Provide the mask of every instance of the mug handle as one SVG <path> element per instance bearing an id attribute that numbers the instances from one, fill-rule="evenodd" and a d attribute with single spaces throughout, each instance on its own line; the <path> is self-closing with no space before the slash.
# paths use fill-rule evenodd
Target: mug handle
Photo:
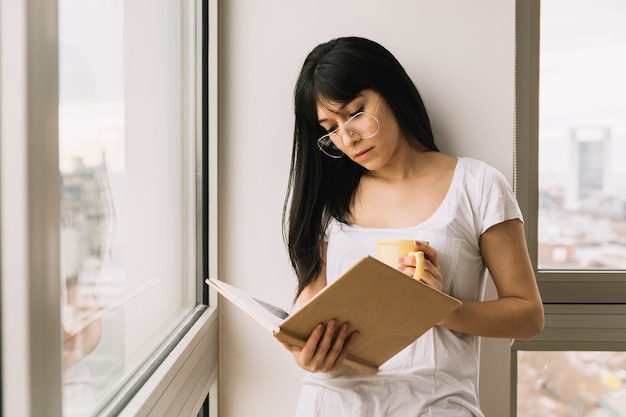
<path id="1" fill-rule="evenodd" d="M 421 278 L 424 272 L 425 264 L 424 252 L 422 251 L 417 251 L 415 252 L 409 252 L 408 256 L 414 257 L 416 261 L 416 266 L 413 278 L 421 282 Z"/>

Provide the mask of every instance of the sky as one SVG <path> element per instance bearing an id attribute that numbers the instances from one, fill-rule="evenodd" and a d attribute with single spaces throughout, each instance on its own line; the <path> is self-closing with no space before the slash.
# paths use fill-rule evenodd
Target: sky
<path id="1" fill-rule="evenodd" d="M 626 26 L 622 24 L 626 11 L 626 2 L 615 0 L 544 0 L 541 5 L 540 84 L 540 170 L 568 171 L 567 154 L 570 132 L 574 129 L 609 128 L 611 133 L 611 156 L 609 162 L 611 171 L 624 171 L 626 150 L 626 81 L 622 74 L 626 74 Z"/>

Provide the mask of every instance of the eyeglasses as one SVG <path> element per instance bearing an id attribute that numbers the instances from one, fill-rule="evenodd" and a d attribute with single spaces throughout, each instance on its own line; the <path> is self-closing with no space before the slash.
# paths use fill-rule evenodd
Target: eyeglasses
<path id="1" fill-rule="evenodd" d="M 318 147 L 323 153 L 332 158 L 341 158 L 344 154 L 334 143 L 335 140 L 341 140 L 341 136 L 344 132 L 349 134 L 351 138 L 366 139 L 374 136 L 379 132 L 380 123 L 375 115 L 380 101 L 380 94 L 373 114 L 362 110 L 350 117 L 343 125 L 324 135 L 317 140 Z"/>

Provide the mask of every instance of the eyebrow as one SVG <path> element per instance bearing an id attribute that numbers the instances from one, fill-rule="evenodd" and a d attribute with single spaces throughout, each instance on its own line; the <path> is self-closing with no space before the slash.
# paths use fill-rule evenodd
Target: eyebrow
<path id="1" fill-rule="evenodd" d="M 362 94 L 358 94 L 351 100 L 340 105 L 339 110 L 340 111 L 334 111 L 322 105 L 328 112 L 339 115 L 339 113 L 352 103 L 357 99 L 365 96 Z M 323 119 L 318 119 L 318 123 L 320 124 L 328 121 L 329 120 L 325 118 Z"/>

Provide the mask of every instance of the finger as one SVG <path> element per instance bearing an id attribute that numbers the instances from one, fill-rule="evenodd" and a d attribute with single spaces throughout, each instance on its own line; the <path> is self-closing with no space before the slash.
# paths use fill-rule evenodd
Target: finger
<path id="1" fill-rule="evenodd" d="M 339 329 L 333 342 L 331 347 L 324 358 L 322 370 L 325 372 L 335 372 L 340 368 L 349 350 L 349 348 L 354 341 L 354 339 L 351 340 L 352 335 L 349 336 L 348 331 L 349 327 L 348 323 L 344 323 Z"/>
<path id="2" fill-rule="evenodd" d="M 441 290 L 441 286 L 439 281 L 434 278 L 430 273 L 425 272 L 421 280 L 421 281 L 430 286 L 436 289 Z"/>
<path id="3" fill-rule="evenodd" d="M 432 287 L 441 291 L 443 287 L 442 283 L 443 279 L 440 273 L 440 271 L 431 264 L 428 261 L 421 279 L 422 281 Z"/>
<path id="4" fill-rule="evenodd" d="M 335 360 L 333 364 L 332 371 L 336 371 L 340 368 L 348 354 L 351 346 L 355 343 L 359 334 L 358 331 L 353 331 L 349 336 L 343 344 L 342 350 Z M 346 328 L 347 330 L 347 325 Z"/>
<path id="5" fill-rule="evenodd" d="M 339 329 L 330 348 L 325 357 L 325 363 L 327 366 L 333 367 L 337 359 L 341 355 L 348 333 L 349 324 L 344 323 Z"/>
<path id="6" fill-rule="evenodd" d="M 322 337 L 317 346 L 315 353 L 315 358 L 321 362 L 326 362 L 326 358 L 328 353 L 331 348 L 335 335 L 337 324 L 336 320 L 330 320 L 327 324 L 324 332 Z"/>
<path id="7" fill-rule="evenodd" d="M 299 352 L 301 353 L 301 360 L 303 364 L 309 363 L 314 357 L 323 334 L 324 334 L 324 324 L 318 324 L 314 329 L 302 348 Z M 297 349 L 295 352 L 298 352 Z"/>
<path id="8" fill-rule="evenodd" d="M 405 257 L 399 257 L 398 260 L 399 269 L 403 267 L 412 267 L 414 268 L 416 264 L 416 260 L 414 256 L 409 256 Z"/>
<path id="9" fill-rule="evenodd" d="M 284 348 L 293 353 L 299 352 L 302 351 L 302 347 L 288 343 L 283 341 L 279 341 L 283 346 Z"/>
<path id="10" fill-rule="evenodd" d="M 404 274 L 410 277 L 413 277 L 415 270 L 415 266 L 401 266 L 397 268 L 399 269 L 398 270 Z"/>
<path id="11" fill-rule="evenodd" d="M 421 242 L 417 241 L 415 242 L 416 244 L 417 250 L 423 251 L 426 259 L 431 261 L 433 265 L 438 266 L 438 259 L 437 252 L 433 247 L 428 244 Z"/>
<path id="12" fill-rule="evenodd" d="M 413 255 L 408 257 L 403 257 L 398 259 L 400 263 L 397 269 L 410 277 L 414 277 L 416 270 L 417 265 L 416 264 L 416 259 Z M 426 269 L 426 265 L 429 261 L 425 260 L 424 265 L 424 272 Z M 421 279 L 421 277 L 415 277 L 417 280 Z"/>

